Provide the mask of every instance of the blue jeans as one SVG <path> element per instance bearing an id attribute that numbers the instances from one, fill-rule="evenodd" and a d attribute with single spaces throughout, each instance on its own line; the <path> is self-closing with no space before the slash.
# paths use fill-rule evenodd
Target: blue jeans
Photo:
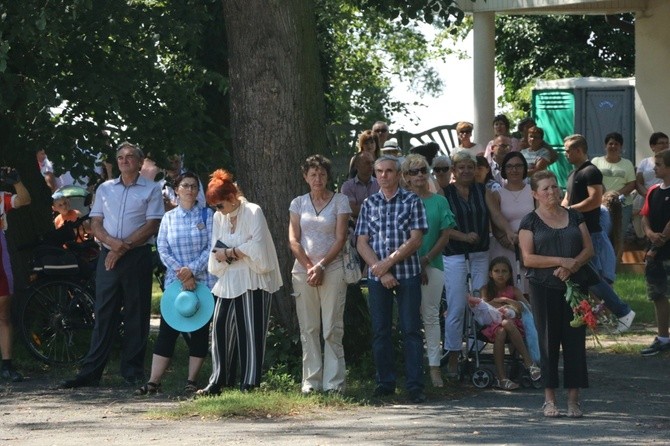
<path id="1" fill-rule="evenodd" d="M 397 298 L 398 304 L 399 327 L 402 333 L 406 379 L 406 390 L 411 391 L 423 390 L 423 340 L 421 334 L 421 325 L 420 310 L 421 300 L 420 275 L 411 278 L 398 280 L 400 284 L 392 289 L 387 289 L 378 281 L 368 280 L 369 297 L 368 298 L 372 323 L 373 336 L 372 347 L 374 360 L 376 368 L 376 384 L 388 390 L 394 390 L 396 386 L 396 377 L 394 363 L 394 350 L 392 340 L 393 304 L 393 298 Z"/>
<path id="2" fill-rule="evenodd" d="M 593 286 L 589 287 L 589 291 L 602 300 L 610 311 L 615 314 L 617 318 L 627 315 L 631 310 L 630 306 L 619 297 L 607 281 L 609 275 L 614 276 L 614 265 L 616 261 L 613 248 L 606 235 L 601 232 L 591 234 L 595 254 L 590 261 L 591 266 L 599 273 L 601 279 L 599 283 Z"/>
<path id="3" fill-rule="evenodd" d="M 593 286 L 589 287 L 589 291 L 602 300 L 610 311 L 618 318 L 622 317 L 628 314 L 631 310 L 630 306 L 619 297 L 613 289 L 612 286 L 601 277 L 601 279 L 599 283 Z"/>

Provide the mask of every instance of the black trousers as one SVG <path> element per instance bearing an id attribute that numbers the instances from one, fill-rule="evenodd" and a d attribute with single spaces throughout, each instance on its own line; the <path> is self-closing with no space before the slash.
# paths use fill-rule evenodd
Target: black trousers
<path id="1" fill-rule="evenodd" d="M 538 334 L 541 359 L 541 366 L 546 388 L 558 388 L 559 384 L 558 367 L 561 346 L 563 354 L 563 388 L 588 388 L 588 377 L 586 361 L 585 334 L 586 326 L 576 328 L 570 327 L 570 322 L 573 318 L 573 313 L 571 308 L 564 298 L 565 291 L 546 287 L 530 282 L 530 295 L 533 314 Z"/>
<path id="2" fill-rule="evenodd" d="M 95 322 L 89 351 L 83 361 L 79 376 L 89 379 L 100 380 L 117 334 L 123 308 L 124 335 L 122 341 L 120 373 L 123 378 L 134 381 L 143 381 L 145 377 L 144 372 L 144 361 L 150 326 L 151 297 L 152 287 L 152 270 L 151 247 L 147 244 L 129 251 L 119 259 L 112 270 L 106 271 L 104 263 L 109 251 L 103 248 L 99 257 L 96 272 Z"/>
<path id="3" fill-rule="evenodd" d="M 192 332 L 180 332 L 171 327 L 161 316 L 159 330 L 153 352 L 156 355 L 168 358 L 173 356 L 177 340 L 181 333 L 189 349 L 189 357 L 205 358 L 207 356 L 209 343 L 209 335 L 210 321 L 199 329 Z"/>
<path id="4" fill-rule="evenodd" d="M 240 387 L 242 390 L 259 386 L 261 381 L 272 294 L 259 289 L 249 291 L 233 299 L 218 298 L 214 311 L 212 331 L 212 372 L 209 382 L 209 387 L 217 391 L 224 387 L 231 387 L 235 385 L 238 357 L 241 379 Z"/>

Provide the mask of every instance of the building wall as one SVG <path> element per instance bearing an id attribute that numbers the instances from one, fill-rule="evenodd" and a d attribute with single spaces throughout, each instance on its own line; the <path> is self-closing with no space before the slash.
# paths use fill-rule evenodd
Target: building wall
<path id="1" fill-rule="evenodd" d="M 656 131 L 662 131 L 670 135 L 670 43 L 670 28 L 668 24 L 670 20 L 670 1 L 664 0 L 650 0 L 646 11 L 636 15 L 636 74 L 636 157 L 639 161 L 651 154 L 648 142 L 650 134 Z"/>

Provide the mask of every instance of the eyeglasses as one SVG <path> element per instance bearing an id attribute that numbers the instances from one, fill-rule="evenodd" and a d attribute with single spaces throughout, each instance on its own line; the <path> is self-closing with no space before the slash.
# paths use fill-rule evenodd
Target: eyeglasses
<path id="1" fill-rule="evenodd" d="M 373 131 L 376 133 L 387 133 L 388 131 L 388 129 L 386 128 L 384 129 L 374 129 Z"/>
<path id="2" fill-rule="evenodd" d="M 186 184 L 182 183 L 179 187 L 183 189 L 198 190 L 198 185 L 196 184 Z"/>
<path id="3" fill-rule="evenodd" d="M 423 174 L 427 174 L 428 170 L 426 167 L 420 167 L 422 168 L 414 169 L 410 169 L 407 171 L 408 175 L 413 176 L 415 176 L 419 174 L 419 173 Z"/>
<path id="4" fill-rule="evenodd" d="M 433 168 L 433 172 L 438 173 L 447 173 L 450 169 L 450 167 L 446 166 L 442 167 L 435 167 Z"/>
<path id="5" fill-rule="evenodd" d="M 506 163 L 505 168 L 509 170 L 519 169 L 523 169 L 524 165 L 522 164 L 507 164 Z"/>
<path id="6" fill-rule="evenodd" d="M 219 203 L 215 205 L 215 207 L 217 210 L 221 210 L 225 208 L 223 207 L 226 206 L 222 203 Z"/>

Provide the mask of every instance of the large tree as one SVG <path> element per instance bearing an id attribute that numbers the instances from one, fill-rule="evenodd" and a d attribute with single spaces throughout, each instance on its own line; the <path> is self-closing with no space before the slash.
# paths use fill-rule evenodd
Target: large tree
<path id="1" fill-rule="evenodd" d="M 292 261 L 287 241 L 288 229 L 288 206 L 292 198 L 306 191 L 300 170 L 301 163 L 310 153 L 323 152 L 326 144 L 324 86 L 317 44 L 317 16 L 315 12 L 315 0 L 262 1 L 258 0 L 223 0 L 229 59 L 232 149 L 238 179 L 251 200 L 262 204 L 273 235 L 283 269 L 284 286 L 278 307 L 283 323 L 295 326 L 295 313 L 288 297 L 291 289 L 290 276 Z M 381 13 L 389 20 L 399 18 L 404 24 L 414 19 L 438 18 L 446 23 L 462 18 L 462 12 L 454 7 L 451 0 L 416 1 L 384 0 L 360 0 L 350 2 L 364 11 L 370 8 Z"/>

